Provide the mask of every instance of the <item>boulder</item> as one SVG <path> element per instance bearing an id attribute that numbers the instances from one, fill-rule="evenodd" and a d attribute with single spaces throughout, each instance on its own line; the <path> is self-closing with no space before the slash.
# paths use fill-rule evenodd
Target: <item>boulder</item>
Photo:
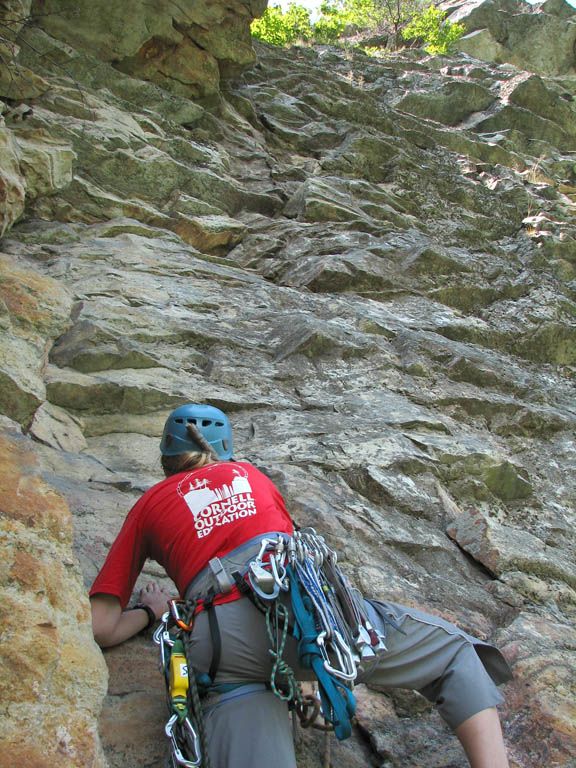
<path id="1" fill-rule="evenodd" d="M 59 450 L 71 453 L 79 453 L 85 448 L 87 444 L 83 434 L 81 423 L 66 411 L 45 401 L 35 413 L 28 433 L 37 440 Z"/>
<path id="2" fill-rule="evenodd" d="M 459 50 L 475 59 L 500 64 L 506 62 L 508 54 L 507 49 L 499 42 L 494 38 L 491 32 L 488 28 L 481 28 L 468 33 L 464 35 L 454 44 Z"/>
<path id="3" fill-rule="evenodd" d="M 441 5 L 448 13 L 448 21 L 463 23 L 468 33 L 455 43 L 455 47 L 476 58 L 497 63 L 509 63 L 519 68 L 549 76 L 570 75 L 576 73 L 576 55 L 573 48 L 576 38 L 576 14 L 573 7 L 564 0 L 554 0 L 529 6 L 520 0 L 486 0 L 482 2 L 473 1 L 456 4 L 449 1 Z"/>
<path id="4" fill-rule="evenodd" d="M 17 134 L 18 149 L 20 169 L 25 181 L 27 199 L 33 199 L 37 197 L 49 195 L 68 186 L 72 179 L 72 168 L 76 156 L 71 147 L 52 140 L 49 134 L 42 131 L 36 132 L 30 131 Z"/>
<path id="5" fill-rule="evenodd" d="M 495 520 L 485 517 L 479 512 L 470 510 L 458 517 L 447 529 L 448 535 L 493 573 L 501 575 L 508 571 L 518 570 L 542 576 L 548 576 L 564 582 L 573 588 L 576 583 L 576 567 L 554 547 L 547 547 L 539 538 L 519 529 L 501 525 Z"/>
<path id="6" fill-rule="evenodd" d="M 0 234 L 3 235 L 23 213 L 25 201 L 25 182 L 20 172 L 18 149 L 17 143 L 12 133 L 0 126 L 0 221 Z"/>
<path id="7" fill-rule="evenodd" d="M 20 100 L 34 98 L 47 91 L 50 87 L 46 81 L 18 61 L 22 43 L 21 35 L 23 27 L 31 21 L 30 13 L 32 0 L 5 0 L 0 11 L 0 28 L 3 32 L 0 36 L 0 58 L 2 65 L 0 72 L 0 96 L 7 99 Z"/>
<path id="8" fill-rule="evenodd" d="M 472 82 L 461 82 L 456 81 L 447 83 L 432 91 L 420 92 L 412 92 L 403 97 L 396 105 L 398 109 L 448 125 L 455 125 L 461 122 L 474 113 L 486 110 L 495 101 L 494 96 L 487 88 Z"/>
<path id="9" fill-rule="evenodd" d="M 571 688 L 571 681 L 574 675 L 572 641 L 563 624 L 557 620 L 552 611 L 535 620 L 530 618 L 523 609 L 510 625 L 499 633 L 499 640 L 507 655 L 514 663 L 520 674 L 509 686 L 509 700 L 518 717 L 517 736 L 511 748 L 512 761 L 521 754 L 530 754 L 532 763 L 539 764 L 551 760 L 561 765 L 569 765 L 573 758 L 574 725 Z M 549 739 L 543 738 L 546 723 L 555 723 Z M 534 722 L 533 728 L 525 728 L 526 722 Z"/>
<path id="10" fill-rule="evenodd" d="M 68 186 L 72 179 L 72 167 L 75 155 L 71 148 L 52 138 L 48 133 L 20 128 L 15 131 L 0 127 L 0 201 L 1 205 L 0 234 L 4 234 L 22 215 L 27 202 L 41 195 L 49 195 Z"/>
<path id="11" fill-rule="evenodd" d="M 574 122 L 574 109 L 573 105 L 574 97 L 561 89 L 547 86 L 541 76 L 533 75 L 520 81 L 514 88 L 509 96 L 509 101 L 517 106 L 558 124 L 564 132 L 573 137 L 576 135 L 576 126 Z"/>

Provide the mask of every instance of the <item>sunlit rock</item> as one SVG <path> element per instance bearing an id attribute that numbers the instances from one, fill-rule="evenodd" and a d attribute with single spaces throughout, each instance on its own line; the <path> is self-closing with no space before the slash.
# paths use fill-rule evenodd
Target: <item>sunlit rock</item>
<path id="1" fill-rule="evenodd" d="M 39 477 L 40 464 L 32 445 L 17 431 L 17 425 L 2 416 L 0 430 L 2 524 L 0 531 L 3 553 L 0 581 L 2 586 L 3 644 L 0 683 L 4 708 L 1 718 L 3 738 L 2 761 L 5 765 L 47 762 L 57 768 L 84 766 L 105 767 L 106 763 L 97 730 L 97 720 L 107 681 L 106 666 L 92 637 L 89 606 L 78 564 L 72 553 L 72 516 L 66 500 Z"/>

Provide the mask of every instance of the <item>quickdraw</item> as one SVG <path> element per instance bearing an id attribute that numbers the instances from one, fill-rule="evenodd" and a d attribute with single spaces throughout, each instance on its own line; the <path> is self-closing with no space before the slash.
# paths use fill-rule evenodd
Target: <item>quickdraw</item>
<path id="1" fill-rule="evenodd" d="M 313 668 L 318 682 L 322 715 L 332 726 L 338 739 L 346 739 L 351 733 L 351 722 L 356 708 L 352 690 L 361 661 L 373 659 L 385 649 L 384 637 L 371 626 L 360 593 L 350 586 L 337 564 L 337 555 L 311 527 L 294 533 L 291 538 L 263 539 L 258 555 L 248 564 L 248 581 L 253 591 L 255 602 L 270 606 L 277 603 L 279 593 L 289 591 L 295 622 L 293 634 L 299 641 L 299 658 L 304 667 Z M 292 704 L 302 711 L 303 698 L 301 692 L 292 697 Z M 272 687 L 283 700 L 289 698 L 282 690 L 278 691 Z"/>

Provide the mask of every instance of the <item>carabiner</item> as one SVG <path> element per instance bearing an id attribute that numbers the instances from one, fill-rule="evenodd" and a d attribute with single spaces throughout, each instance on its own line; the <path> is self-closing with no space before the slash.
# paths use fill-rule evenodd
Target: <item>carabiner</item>
<path id="1" fill-rule="evenodd" d="M 357 635 L 354 639 L 355 644 L 360 653 L 362 660 L 372 659 L 376 657 L 376 654 L 372 646 L 372 639 L 366 627 L 360 623 L 357 628 Z"/>
<path id="2" fill-rule="evenodd" d="M 265 538 L 261 540 L 261 546 L 258 554 L 252 562 L 262 563 L 262 560 L 270 544 L 276 545 L 278 543 L 272 539 Z"/>
<path id="3" fill-rule="evenodd" d="M 201 765 L 202 757 L 200 749 L 198 736 L 187 717 L 184 722 L 192 738 L 192 748 L 194 752 L 194 760 L 188 760 L 184 757 L 178 745 L 174 731 L 178 722 L 178 717 L 175 713 L 169 720 L 165 727 L 165 735 L 171 740 L 173 753 L 178 764 L 187 768 L 197 768 Z"/>
<path id="4" fill-rule="evenodd" d="M 296 557 L 296 542 L 293 534 L 288 541 L 287 546 L 287 550 L 288 562 L 292 565 L 294 565 Z"/>
<path id="5" fill-rule="evenodd" d="M 272 555 L 269 562 L 271 567 L 272 574 L 277 585 L 283 591 L 288 591 L 289 585 L 287 577 L 287 573 L 285 565 L 278 562 L 279 556 Z"/>
<path id="6" fill-rule="evenodd" d="M 192 631 L 194 623 L 194 617 L 191 621 L 188 625 L 182 620 L 179 613 L 178 606 L 185 603 L 186 601 L 180 598 L 178 599 L 175 598 L 168 601 L 170 606 L 171 612 L 175 622 L 180 628 L 186 631 Z"/>
<path id="7" fill-rule="evenodd" d="M 168 630 L 168 621 L 170 616 L 170 612 L 165 612 L 162 617 L 161 623 L 155 631 L 153 635 L 153 642 L 159 646 L 161 658 L 160 667 L 162 671 L 165 669 L 167 660 L 166 655 L 166 647 L 171 648 L 174 644 L 174 639 Z"/>
<path id="8" fill-rule="evenodd" d="M 388 650 L 385 641 L 386 637 L 373 628 L 371 624 L 366 620 L 366 629 L 371 639 L 371 644 L 376 652 Z"/>
<path id="9" fill-rule="evenodd" d="M 339 631 L 335 631 L 333 643 L 338 658 L 344 669 L 339 676 L 343 679 L 353 681 L 357 675 L 357 666 L 360 662 L 359 656 L 354 654 L 353 650 L 346 642 Z"/>
<path id="10" fill-rule="evenodd" d="M 336 642 L 331 641 L 332 647 L 337 658 L 342 667 L 341 669 L 334 667 L 329 658 L 328 651 L 325 645 L 325 632 L 320 633 L 317 639 L 317 643 L 321 650 L 324 660 L 324 667 L 328 672 L 341 679 L 348 681 L 354 681 L 357 675 L 353 654 L 342 638 L 338 631 L 334 631 L 333 635 Z"/>
<path id="11" fill-rule="evenodd" d="M 170 614 L 167 610 L 162 616 L 160 625 L 156 629 L 153 635 L 153 642 L 157 645 L 161 645 L 164 632 L 166 632 Z"/>

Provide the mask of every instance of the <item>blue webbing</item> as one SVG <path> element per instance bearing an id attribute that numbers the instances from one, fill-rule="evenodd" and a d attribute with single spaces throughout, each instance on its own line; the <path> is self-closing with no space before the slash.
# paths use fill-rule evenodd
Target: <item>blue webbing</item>
<path id="1" fill-rule="evenodd" d="M 291 602 L 295 620 L 294 635 L 299 641 L 298 646 L 298 657 L 304 667 L 313 669 L 318 681 L 323 716 L 334 726 L 334 733 L 339 740 L 344 740 L 351 735 L 351 719 L 354 715 L 356 710 L 356 703 L 352 692 L 340 681 L 329 673 L 324 666 L 324 659 L 317 643 L 318 632 L 315 624 L 312 605 L 309 597 L 301 594 L 298 575 L 292 566 L 288 564 L 287 568 L 290 584 Z"/>

